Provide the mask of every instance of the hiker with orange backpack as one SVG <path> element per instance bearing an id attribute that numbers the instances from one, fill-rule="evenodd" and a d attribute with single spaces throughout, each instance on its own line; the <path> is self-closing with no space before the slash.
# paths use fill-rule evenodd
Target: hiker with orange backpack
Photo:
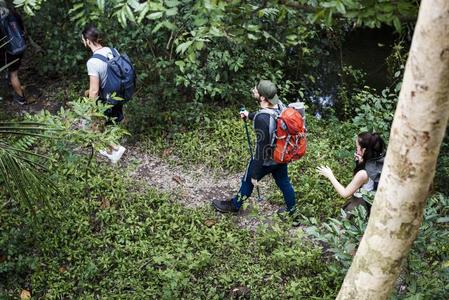
<path id="1" fill-rule="evenodd" d="M 301 157 L 305 152 L 305 134 L 304 121 L 300 113 L 293 108 L 286 108 L 278 98 L 275 84 L 267 80 L 261 80 L 256 87 L 252 90 L 252 94 L 261 108 L 258 112 L 250 113 L 245 110 L 240 112 L 240 115 L 243 120 L 249 119 L 253 121 L 256 134 L 256 141 L 255 154 L 251 158 L 244 176 L 243 177 L 239 193 L 229 201 L 215 200 L 212 203 L 216 210 L 222 212 L 238 212 L 244 201 L 251 196 L 254 188 L 264 176 L 271 174 L 283 194 L 286 207 L 279 210 L 278 212 L 287 212 L 291 214 L 295 211 L 295 193 L 288 175 L 288 163 Z"/>

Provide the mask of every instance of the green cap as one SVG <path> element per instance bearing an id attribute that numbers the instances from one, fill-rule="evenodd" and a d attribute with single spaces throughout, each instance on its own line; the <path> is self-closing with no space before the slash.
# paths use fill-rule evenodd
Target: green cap
<path id="1" fill-rule="evenodd" d="M 275 105 L 279 103 L 279 98 L 277 95 L 277 89 L 275 85 L 275 84 L 268 80 L 261 80 L 257 86 L 257 92 L 258 90 L 260 96 L 264 96 L 271 104 Z"/>
<path id="2" fill-rule="evenodd" d="M 5 0 L 0 0 L 0 8 L 3 7 L 3 8 L 7 8 L 7 5 Z"/>

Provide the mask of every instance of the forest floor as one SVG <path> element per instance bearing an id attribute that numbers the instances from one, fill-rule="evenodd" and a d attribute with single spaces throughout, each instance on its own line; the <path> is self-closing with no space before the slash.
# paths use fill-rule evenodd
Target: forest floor
<path id="1" fill-rule="evenodd" d="M 133 145 L 126 145 L 128 148 L 119 164 L 121 166 L 127 166 L 129 175 L 144 186 L 151 188 L 156 188 L 160 191 L 170 195 L 184 206 L 191 208 L 196 208 L 206 206 L 211 206 L 211 201 L 215 199 L 224 200 L 229 200 L 237 193 L 244 170 L 236 174 L 232 174 L 211 169 L 207 166 L 195 165 L 191 165 L 188 167 L 180 166 L 178 157 L 170 156 L 163 158 L 146 152 L 137 144 Z M 268 219 L 275 215 L 280 206 L 273 204 L 266 200 L 256 201 L 255 192 L 250 199 L 250 205 L 234 215 L 239 226 L 254 230 L 256 229 L 260 222 L 269 222 Z M 273 186 L 273 180 L 268 177 L 261 182 L 260 189 L 261 195 L 268 195 L 270 190 Z"/>
<path id="2" fill-rule="evenodd" d="M 210 206 L 213 199 L 230 200 L 239 190 L 241 177 L 244 175 L 245 169 L 238 173 L 230 173 L 212 169 L 205 165 L 180 164 L 180 159 L 170 154 L 160 156 L 149 152 L 138 140 L 133 143 L 123 143 L 127 150 L 119 163 L 111 167 L 125 169 L 127 174 L 141 186 L 156 189 L 171 196 L 184 206 L 190 208 Z M 52 113 L 56 113 L 60 107 L 65 106 L 67 99 L 58 92 L 61 83 L 55 82 L 44 92 L 32 85 L 25 87 L 28 103 L 22 106 L 12 101 L 8 97 L 4 97 L 0 104 L 0 109 L 5 116 L 9 117 L 22 115 L 26 113 L 32 114 L 37 113 L 44 109 Z M 256 201 L 256 193 L 248 200 L 249 205 L 244 207 L 237 213 L 232 215 L 236 223 L 240 226 L 254 231 L 261 222 L 269 223 L 271 218 L 275 216 L 277 211 L 281 206 L 272 203 L 266 199 L 272 189 L 276 187 L 271 177 L 267 176 L 260 184 L 260 189 L 262 201 Z M 106 159 L 97 154 L 97 159 L 109 164 Z"/>

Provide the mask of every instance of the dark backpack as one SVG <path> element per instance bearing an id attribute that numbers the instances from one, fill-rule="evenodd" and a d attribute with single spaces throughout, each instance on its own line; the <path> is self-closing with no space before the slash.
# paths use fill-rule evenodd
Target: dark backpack
<path id="1" fill-rule="evenodd" d="M 18 55 L 24 52 L 26 48 L 26 44 L 23 31 L 16 17 L 10 12 L 9 15 L 2 19 L 0 21 L 1 28 L 3 33 L 7 38 L 6 40 L 7 44 L 7 52 L 12 55 Z"/>
<path id="2" fill-rule="evenodd" d="M 385 156 L 384 154 L 380 156 L 379 157 L 368 160 L 365 164 L 365 169 L 367 173 L 369 178 L 373 180 L 374 184 L 374 191 L 377 191 L 378 186 L 384 162 Z"/>
<path id="3" fill-rule="evenodd" d="M 94 54 L 91 58 L 96 58 L 101 60 L 107 64 L 107 79 L 104 87 L 101 87 L 100 92 L 100 99 L 104 102 L 114 105 L 120 103 L 125 103 L 132 99 L 135 88 L 135 71 L 131 61 L 126 54 L 119 54 L 116 49 L 111 49 L 113 56 L 111 59 L 99 54 Z"/>

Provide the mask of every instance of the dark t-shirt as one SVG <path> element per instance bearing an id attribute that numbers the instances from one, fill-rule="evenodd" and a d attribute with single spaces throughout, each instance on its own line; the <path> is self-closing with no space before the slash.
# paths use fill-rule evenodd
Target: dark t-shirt
<path id="1" fill-rule="evenodd" d="M 272 156 L 273 148 L 271 144 L 269 128 L 270 120 L 271 116 L 267 113 L 250 113 L 248 118 L 254 122 L 254 127 L 256 134 L 256 146 L 253 164 L 253 172 L 250 177 L 257 180 L 261 180 L 263 174 L 262 169 L 265 161 L 271 160 Z"/>

